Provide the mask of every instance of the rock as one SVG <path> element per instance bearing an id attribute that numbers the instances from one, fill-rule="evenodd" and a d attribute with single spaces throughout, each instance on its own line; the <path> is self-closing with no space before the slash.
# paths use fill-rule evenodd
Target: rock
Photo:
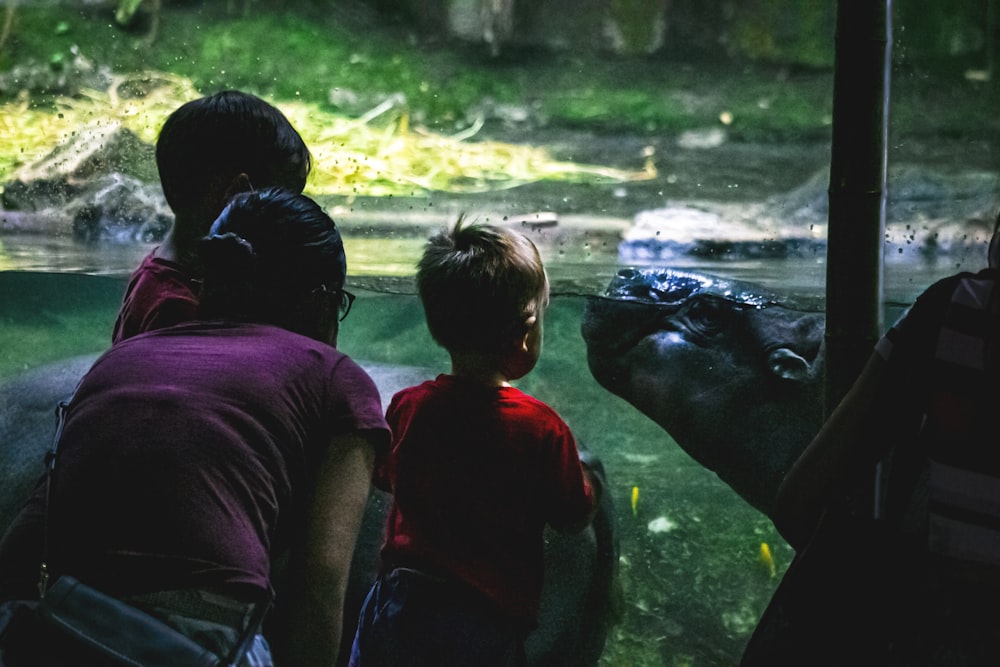
<path id="1" fill-rule="evenodd" d="M 639 212 L 634 218 L 633 226 L 623 234 L 618 255 L 621 263 L 644 263 L 668 261 L 687 256 L 734 260 L 821 256 L 825 253 L 829 210 L 828 197 L 828 170 L 822 170 L 802 185 L 785 194 L 768 198 L 762 202 L 666 202 L 663 207 Z M 976 171 L 954 174 L 937 173 L 924 168 L 905 165 L 891 169 L 887 193 L 885 240 L 885 261 L 890 263 L 923 261 L 943 257 L 958 257 L 983 252 L 991 236 L 995 212 L 995 193 L 996 173 Z"/>
<path id="2" fill-rule="evenodd" d="M 764 204 L 702 203 L 689 204 L 669 203 L 666 207 L 642 212 L 636 215 L 633 226 L 625 234 L 619 248 L 619 260 L 625 263 L 644 263 L 674 260 L 680 257 L 697 257 L 727 259 L 774 259 L 811 256 L 825 252 L 825 224 L 800 225 L 785 223 L 770 216 Z"/>
<path id="3" fill-rule="evenodd" d="M 35 234 L 55 236 L 72 235 L 75 239 L 85 242 L 152 243 L 161 241 L 170 229 L 173 217 L 158 184 L 147 184 L 123 174 L 111 173 L 96 178 L 81 185 L 68 187 L 65 182 L 44 181 L 23 185 L 26 192 L 37 191 L 42 193 L 38 199 L 45 201 L 60 199 L 65 203 L 31 210 L 0 210 L 0 234 Z"/>
<path id="4" fill-rule="evenodd" d="M 43 158 L 19 169 L 3 187 L 2 203 L 5 210 L 0 210 L 0 232 L 63 235 L 69 232 L 80 241 L 99 241 L 152 243 L 162 240 L 170 228 L 173 217 L 160 188 L 155 163 L 155 149 L 118 123 L 97 123 L 81 129 Z"/>
<path id="5" fill-rule="evenodd" d="M 158 176 L 155 161 L 155 148 L 139 139 L 134 133 L 116 122 L 97 122 L 79 129 L 46 156 L 17 170 L 12 177 L 12 181 L 25 184 L 40 183 L 52 183 L 58 192 L 59 184 L 80 185 L 98 176 L 113 173 L 125 174 L 146 182 L 157 182 Z M 30 201 L 12 202 L 9 198 L 8 191 L 13 184 L 5 186 L 4 205 L 9 208 L 29 210 L 47 207 L 58 202 L 38 206 L 38 198 L 43 193 L 36 189 L 30 192 Z"/>
<path id="6" fill-rule="evenodd" d="M 30 234 L 45 233 L 55 236 L 66 236 L 72 234 L 72 217 L 64 211 L 53 209 L 49 209 L 41 212 L 35 211 L 12 211 L 0 210 L 0 234 Z"/>
<path id="7" fill-rule="evenodd" d="M 59 95 L 72 97 L 84 89 L 103 90 L 109 86 L 113 78 L 110 66 L 97 64 L 92 60 L 82 55 L 75 45 L 70 47 L 68 57 L 58 52 L 53 53 L 53 60 L 46 62 L 30 60 L 17 64 L 0 74 L 0 96 L 9 98 L 22 94 Z"/>
<path id="8" fill-rule="evenodd" d="M 108 241 L 120 243 L 154 243 L 162 240 L 170 229 L 174 217 L 166 204 L 159 185 L 149 185 L 125 175 L 115 173 L 103 176 L 97 180 L 85 200 L 78 201 L 73 216 L 72 230 L 75 238 L 82 241 Z"/>

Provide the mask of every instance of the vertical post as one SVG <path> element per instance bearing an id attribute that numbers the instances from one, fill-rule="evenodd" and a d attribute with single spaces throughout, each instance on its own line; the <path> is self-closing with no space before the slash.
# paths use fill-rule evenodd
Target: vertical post
<path id="1" fill-rule="evenodd" d="M 987 69 L 990 79 L 990 83 L 995 89 L 1000 87 L 998 80 L 1000 73 L 996 70 L 1000 64 L 997 59 L 1000 54 L 1000 21 L 1000 0 L 987 0 L 987 24 L 986 35 Z"/>
<path id="2" fill-rule="evenodd" d="M 882 330 L 882 257 L 886 201 L 889 80 L 891 60 L 891 0 L 839 0 L 837 10 L 831 164 L 830 174 L 826 290 L 826 359 L 824 404 L 826 415 L 831 412 L 857 377 Z"/>

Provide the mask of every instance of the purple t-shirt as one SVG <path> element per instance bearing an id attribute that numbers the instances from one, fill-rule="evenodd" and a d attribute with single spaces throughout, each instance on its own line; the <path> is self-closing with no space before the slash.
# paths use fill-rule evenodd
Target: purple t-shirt
<path id="1" fill-rule="evenodd" d="M 135 336 L 114 346 L 99 359 L 85 377 L 71 405 L 60 444 L 52 509 L 52 564 L 96 585 L 120 591 L 239 585 L 266 587 L 272 554 L 284 549 L 305 513 L 316 464 L 333 435 L 357 429 L 379 431 L 387 444 L 389 436 L 377 389 L 365 371 L 335 348 L 274 326 L 224 323 L 190 323 Z"/>

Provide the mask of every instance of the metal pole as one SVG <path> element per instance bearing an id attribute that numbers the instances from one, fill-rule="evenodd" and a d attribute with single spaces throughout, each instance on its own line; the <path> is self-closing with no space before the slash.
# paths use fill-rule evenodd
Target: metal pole
<path id="1" fill-rule="evenodd" d="M 837 9 L 831 162 L 829 191 L 829 214 L 826 285 L 826 330 L 825 411 L 829 414 L 849 388 L 861 370 L 882 330 L 882 256 L 885 219 L 887 168 L 888 105 L 891 56 L 891 0 L 839 0 Z"/>
<path id="2" fill-rule="evenodd" d="M 1000 19 L 1000 2 L 997 0 L 987 0 L 987 28 L 986 32 L 987 70 L 990 79 L 990 83 L 995 89 L 999 87 L 997 81 L 1000 76 L 1000 72 L 997 71 L 998 67 L 998 51 L 1000 51 Z"/>

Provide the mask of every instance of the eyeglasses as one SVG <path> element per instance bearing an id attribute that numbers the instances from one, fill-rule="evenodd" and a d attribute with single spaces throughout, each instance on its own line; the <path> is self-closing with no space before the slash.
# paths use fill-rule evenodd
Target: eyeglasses
<path id="1" fill-rule="evenodd" d="M 339 311 L 340 315 L 338 321 L 342 322 L 347 317 L 356 298 L 355 294 L 350 292 L 345 289 L 340 289 L 340 296 Z"/>
<path id="2" fill-rule="evenodd" d="M 345 289 L 335 290 L 330 290 L 325 285 L 321 285 L 312 291 L 312 294 L 339 295 L 338 311 L 339 313 L 338 321 L 341 322 L 347 317 L 356 298 L 355 294 L 350 292 Z"/>

